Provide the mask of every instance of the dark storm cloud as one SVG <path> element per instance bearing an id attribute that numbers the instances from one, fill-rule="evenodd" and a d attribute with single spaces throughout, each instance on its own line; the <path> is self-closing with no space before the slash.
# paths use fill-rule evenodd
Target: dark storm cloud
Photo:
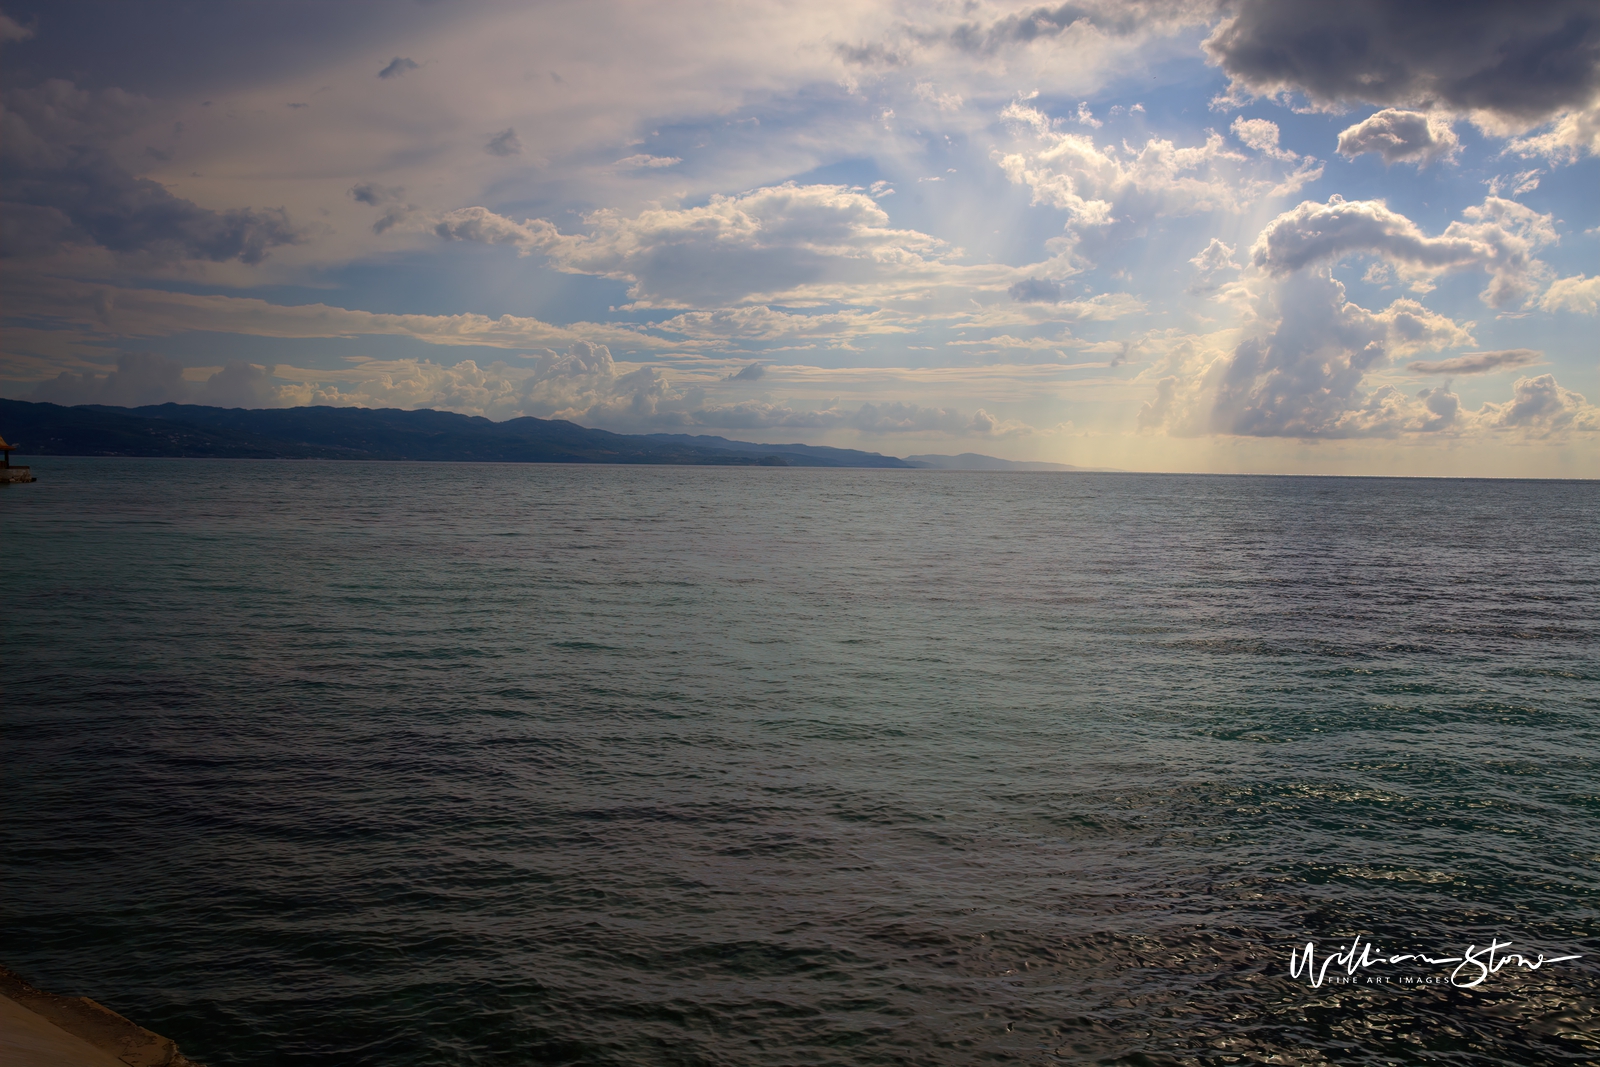
<path id="1" fill-rule="evenodd" d="M 1009 287 L 1008 292 L 1013 299 L 1020 302 L 1051 303 L 1060 301 L 1064 294 L 1064 288 L 1060 283 L 1047 279 L 1031 278 L 1016 283 Z"/>
<path id="2" fill-rule="evenodd" d="M 1241 0 L 1236 17 L 1222 24 L 1205 43 L 1206 50 L 1240 86 L 1258 94 L 1294 89 L 1321 103 L 1360 101 L 1381 105 L 1432 104 L 1460 110 L 1483 109 L 1514 120 L 1537 121 L 1564 109 L 1588 105 L 1600 89 L 1600 5 L 1591 0 L 1560 0 L 1515 4 L 1497 0 L 1348 0 L 1342 3 L 1284 3 L 1273 0 Z"/>
<path id="3" fill-rule="evenodd" d="M 401 76 L 410 71 L 418 69 L 419 65 L 409 58 L 395 56 L 391 62 L 378 72 L 379 79 L 388 79 Z"/>
<path id="4" fill-rule="evenodd" d="M 133 176 L 98 145 L 126 126 L 139 107 L 137 99 L 113 90 L 92 94 L 57 79 L 37 88 L 7 93 L 0 114 L 0 174 L 4 198 L 0 206 L 7 241 L 0 254 L 11 256 L 48 254 L 70 244 L 92 244 L 120 254 L 142 254 L 164 259 L 260 262 L 273 247 L 302 239 L 282 209 L 213 211 L 171 194 L 157 182 Z"/>

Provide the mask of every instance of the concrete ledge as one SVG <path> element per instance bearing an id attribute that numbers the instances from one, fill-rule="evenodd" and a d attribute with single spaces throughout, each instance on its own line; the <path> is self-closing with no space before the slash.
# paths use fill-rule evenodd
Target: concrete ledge
<path id="1" fill-rule="evenodd" d="M 7 997 L 0 997 L 0 1060 L 10 1067 L 126 1067 L 123 1061 L 69 1033 Z"/>
<path id="2" fill-rule="evenodd" d="M 37 480 L 31 473 L 31 469 L 25 466 L 17 467 L 10 467 L 0 468 L 0 484 L 9 483 L 29 483 Z"/>
<path id="3" fill-rule="evenodd" d="M 201 1067 L 180 1053 L 174 1041 L 147 1030 L 89 998 L 62 996 L 37 990 L 6 967 L 0 966 L 0 996 L 5 1006 L 0 1021 L 0 1045 L 6 1064 L 25 1062 L 43 1067 L 111 1067 Z M 89 1047 L 107 1060 L 75 1058 L 60 1041 L 65 1038 Z M 55 1048 L 66 1058 L 25 1060 L 11 1058 L 13 1046 L 22 1054 L 49 1056 Z"/>

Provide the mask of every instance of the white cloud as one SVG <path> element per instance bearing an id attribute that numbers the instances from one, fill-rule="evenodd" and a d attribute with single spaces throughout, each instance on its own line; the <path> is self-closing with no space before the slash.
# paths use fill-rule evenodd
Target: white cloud
<path id="1" fill-rule="evenodd" d="M 1348 127 L 1338 135 L 1337 149 L 1340 153 L 1352 158 L 1365 153 L 1378 153 L 1385 163 L 1410 162 L 1422 167 L 1441 160 L 1450 161 L 1461 148 L 1448 120 L 1433 115 L 1391 108 L 1377 112 L 1362 122 Z"/>
<path id="2" fill-rule="evenodd" d="M 257 299 L 127 288 L 26 277 L 7 273 L 7 291 L 26 301 L 31 313 L 74 326 L 81 334 L 130 338 L 163 337 L 198 331 L 278 338 L 330 338 L 372 336 L 408 337 L 428 344 L 523 349 L 585 341 L 619 344 L 635 350 L 663 348 L 667 343 L 623 327 L 583 322 L 560 326 L 524 316 L 382 314 L 318 304 L 280 305 Z"/>
<path id="3" fill-rule="evenodd" d="M 954 407 L 933 407 L 898 401 L 863 402 L 852 409 L 836 399 L 809 408 L 769 397 L 731 400 L 719 398 L 718 390 L 738 390 L 768 376 L 745 373 L 678 381 L 657 366 L 619 367 L 605 346 L 579 342 L 562 352 L 534 352 L 532 366 L 515 368 L 500 361 L 483 368 L 470 359 L 451 366 L 409 360 L 360 362 L 350 368 L 331 372 L 277 366 L 277 378 L 291 382 L 278 390 L 278 403 L 443 409 L 500 419 L 525 415 L 568 420 L 623 432 L 691 432 L 850 429 L 866 435 L 924 434 L 998 436 L 1030 434 L 1027 424 L 993 415 L 980 408 L 969 415 Z"/>
<path id="4" fill-rule="evenodd" d="M 1218 288 L 1223 277 L 1238 270 L 1240 265 L 1233 259 L 1237 249 L 1216 238 L 1212 238 L 1204 249 L 1189 260 L 1195 269 L 1189 288 L 1191 292 L 1209 292 Z"/>
<path id="5" fill-rule="evenodd" d="M 1572 163 L 1585 154 L 1600 155 L 1600 103 L 1585 109 L 1569 111 L 1550 123 L 1542 132 L 1514 139 L 1509 143 L 1507 151 L 1526 158 L 1541 157 L 1560 163 Z"/>
<path id="6" fill-rule="evenodd" d="M 1536 168 L 1509 175 L 1498 175 L 1486 181 L 1491 195 L 1500 196 L 1503 192 L 1513 196 L 1520 196 L 1539 188 L 1541 170 Z"/>
<path id="7" fill-rule="evenodd" d="M 970 417 L 953 407 L 934 408 L 899 402 L 863 403 L 846 424 L 866 434 L 937 433 L 954 435 L 975 434 L 991 436 L 1031 433 L 1031 428 L 1019 422 L 997 418 L 980 407 Z"/>
<path id="8" fill-rule="evenodd" d="M 681 157 L 660 157 L 647 154 L 635 154 L 616 161 L 614 165 L 622 168 L 645 169 L 657 169 L 674 166 L 682 162 Z"/>
<path id="9" fill-rule="evenodd" d="M 742 304 L 884 303 L 899 300 L 923 300 L 939 288 L 1001 291 L 1018 277 L 1019 268 L 958 263 L 959 250 L 926 233 L 893 227 L 883 208 L 867 193 L 842 186 L 782 184 L 732 196 L 715 196 L 704 206 L 688 208 L 651 207 L 632 217 L 608 209 L 585 216 L 588 234 L 564 234 L 542 219 L 517 223 L 477 206 L 444 215 L 436 230 L 443 237 L 514 245 L 524 254 L 540 250 L 558 270 L 627 281 L 635 304 L 642 307 L 726 308 Z"/>
<path id="10" fill-rule="evenodd" d="M 1410 396 L 1389 383 L 1371 387 L 1368 378 L 1387 369 L 1394 358 L 1473 344 L 1469 328 L 1404 297 L 1375 313 L 1348 300 L 1343 286 L 1322 265 L 1247 281 L 1234 292 L 1247 303 L 1243 326 L 1207 337 L 1182 337 L 1149 346 L 1163 351 L 1141 378 L 1152 386 L 1154 395 L 1141 408 L 1138 419 L 1141 430 L 1188 436 L 1211 434 L 1312 439 L 1507 432 L 1526 437 L 1548 437 L 1595 427 L 1597 415 L 1581 396 L 1559 387 L 1551 377 L 1519 381 L 1512 405 L 1485 404 L 1478 412 L 1468 411 L 1447 387 L 1428 388 Z M 1474 373 L 1525 365 L 1540 358 L 1539 352 L 1506 350 L 1410 365 L 1417 373 Z"/>
<path id="11" fill-rule="evenodd" d="M 1202 144 L 1181 148 L 1166 138 L 1150 137 L 1141 148 L 1096 145 L 1091 135 L 1055 131 L 1049 118 L 1037 109 L 1015 101 L 1001 113 L 1019 132 L 1031 131 L 1038 146 L 999 156 L 999 165 L 1013 182 L 1030 187 L 1035 203 L 1049 204 L 1066 212 L 1073 227 L 1104 226 L 1123 214 L 1143 219 L 1156 215 L 1182 215 L 1219 210 L 1235 211 L 1261 197 L 1314 179 L 1321 171 L 1309 162 L 1296 174 L 1269 181 L 1246 173 L 1247 158 L 1228 148 L 1221 135 L 1210 131 Z M 1259 127 L 1247 127 L 1252 136 L 1266 137 Z"/>
<path id="12" fill-rule="evenodd" d="M 1348 301 L 1343 286 L 1322 269 L 1295 273 L 1251 293 L 1250 321 L 1231 343 L 1228 335 L 1174 345 L 1142 377 L 1154 384 L 1157 395 L 1140 410 L 1139 427 L 1184 435 L 1217 433 L 1272 437 L 1355 437 L 1440 429 L 1450 425 L 1442 393 L 1414 402 L 1390 389 L 1366 390 L 1363 379 L 1398 356 L 1471 343 L 1471 335 L 1460 325 L 1410 299 L 1397 300 L 1377 313 Z"/>
<path id="13" fill-rule="evenodd" d="M 1407 217 L 1391 210 L 1381 201 L 1347 201 L 1336 195 L 1323 205 L 1309 200 L 1278 216 L 1263 230 L 1250 250 L 1253 264 L 1277 277 L 1314 263 L 1335 261 L 1349 254 L 1368 254 L 1388 258 L 1407 276 L 1420 283 L 1447 271 L 1474 268 L 1490 273 L 1490 283 L 1480 295 L 1484 302 L 1498 308 L 1528 297 L 1548 269 L 1531 253 L 1557 239 L 1551 218 L 1515 202 L 1493 197 L 1463 212 L 1467 220 L 1452 222 L 1439 237 L 1428 237 Z"/>
<path id="14" fill-rule="evenodd" d="M 1545 310 L 1565 310 L 1582 314 L 1600 314 L 1600 275 L 1591 278 L 1581 274 L 1577 276 L 1557 279 L 1549 287 L 1538 303 Z"/>
<path id="15" fill-rule="evenodd" d="M 1512 400 L 1503 404 L 1485 403 L 1477 420 L 1487 428 L 1517 431 L 1528 437 L 1549 437 L 1568 432 L 1600 432 L 1600 412 L 1580 394 L 1560 386 L 1552 375 L 1546 374 L 1535 378 L 1522 378 L 1515 383 Z"/>
<path id="16" fill-rule="evenodd" d="M 1299 158 L 1296 154 L 1281 147 L 1279 143 L 1280 137 L 1280 130 L 1277 124 L 1269 120 L 1256 118 L 1250 119 L 1240 117 L 1235 119 L 1230 128 L 1240 142 L 1260 153 L 1271 158 L 1290 160 Z"/>
<path id="17" fill-rule="evenodd" d="M 920 99 L 935 106 L 939 110 L 945 112 L 954 112 L 960 110 L 964 102 L 961 95 L 953 93 L 940 93 L 932 83 L 927 81 L 921 81 L 916 84 L 914 91 L 916 96 Z"/>
<path id="18" fill-rule="evenodd" d="M 898 333 L 910 332 L 914 327 L 891 313 L 855 311 L 818 314 L 799 314 L 774 310 L 764 304 L 742 308 L 687 312 L 657 323 L 655 329 L 703 341 L 744 340 L 753 341 Z"/>

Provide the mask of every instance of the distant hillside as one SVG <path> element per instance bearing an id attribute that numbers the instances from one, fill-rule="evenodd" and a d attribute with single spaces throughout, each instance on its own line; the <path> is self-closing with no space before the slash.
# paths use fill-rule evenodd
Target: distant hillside
<path id="1" fill-rule="evenodd" d="M 73 407 L 0 399 L 0 432 L 25 455 L 394 460 L 857 467 L 910 467 L 905 461 L 872 453 L 797 445 L 769 446 L 679 435 L 625 435 L 582 427 L 570 422 L 526 417 L 500 422 L 442 411 L 321 407 L 235 409 L 169 404 L 129 409 L 97 406 Z"/>
<path id="2" fill-rule="evenodd" d="M 717 436 L 650 434 L 641 439 L 661 443 L 748 453 L 781 454 L 793 465 L 807 465 L 841 467 L 887 467 L 908 468 L 918 466 L 908 461 L 871 452 L 825 446 L 814 446 L 802 444 L 763 444 L 730 440 Z"/>
<path id="3" fill-rule="evenodd" d="M 1070 471 L 1098 469 L 1039 462 L 1005 460 L 973 453 L 913 456 L 903 459 L 860 450 L 800 444 L 765 444 L 686 434 L 627 435 L 586 428 L 567 421 L 522 417 L 501 422 L 443 411 L 326 407 L 245 409 L 169 404 L 132 408 L 87 405 L 74 407 L 0 399 L 0 433 L 24 455 L 386 460 L 784 466 L 1008 471 L 1031 470 Z"/>
<path id="4" fill-rule="evenodd" d="M 972 453 L 963 453 L 955 456 L 930 454 L 908 456 L 907 463 L 912 466 L 926 469 L 978 471 L 1109 471 L 1113 468 L 1091 468 L 1039 461 L 1013 461 Z"/>

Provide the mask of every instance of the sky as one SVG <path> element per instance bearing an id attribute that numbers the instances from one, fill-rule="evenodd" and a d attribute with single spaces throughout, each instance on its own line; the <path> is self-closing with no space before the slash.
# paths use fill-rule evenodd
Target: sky
<path id="1" fill-rule="evenodd" d="M 1073 3 L 390 0 L 0 1 L 0 396 L 65 404 L 428 407 L 502 419 L 532 414 L 623 432 L 677 432 L 870 449 L 896 455 L 961 452 L 1131 470 L 1525 477 L 1600 477 L 1600 5 L 1590 0 L 1291 3 L 1256 0 L 1125 0 Z"/>

